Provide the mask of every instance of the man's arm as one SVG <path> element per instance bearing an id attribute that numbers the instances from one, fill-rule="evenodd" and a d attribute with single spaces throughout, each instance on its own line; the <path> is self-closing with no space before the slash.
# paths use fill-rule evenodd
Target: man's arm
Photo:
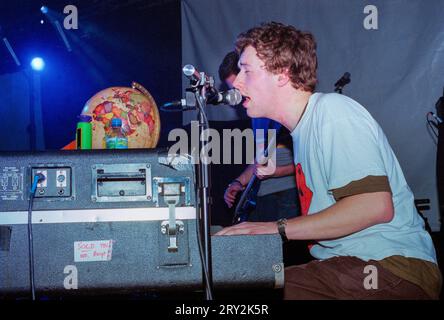
<path id="1" fill-rule="evenodd" d="M 362 230 L 377 224 L 390 222 L 393 218 L 394 212 L 391 192 L 374 192 L 372 193 L 364 193 L 343 198 L 330 207 L 315 214 L 293 218 L 288 220 L 286 228 L 286 234 L 288 239 L 297 240 L 323 240 L 343 237 Z M 276 222 L 261 222 L 257 223 L 247 222 L 221 230 L 217 235 L 248 234 L 267 234 L 278 233 Z"/>
<path id="2" fill-rule="evenodd" d="M 277 166 L 273 171 L 273 168 L 269 168 L 268 166 L 257 164 L 255 169 L 255 173 L 256 175 L 260 180 L 273 177 L 275 178 L 280 177 L 288 176 L 292 175 L 293 176 L 295 172 L 295 167 L 293 163 L 290 163 L 290 164 L 282 166 Z"/>
<path id="3" fill-rule="evenodd" d="M 295 165 L 292 163 L 290 163 L 290 164 L 282 166 L 278 166 L 276 169 L 276 173 L 275 173 L 274 177 L 293 176 L 294 176 L 295 172 Z"/>
<path id="4" fill-rule="evenodd" d="M 246 186 L 250 180 L 254 172 L 255 166 L 255 164 L 250 164 L 240 175 L 237 179 L 238 180 L 242 183 L 243 186 Z"/>
<path id="5" fill-rule="evenodd" d="M 376 192 L 374 193 L 364 193 L 343 198 L 332 206 L 316 214 L 306 216 L 298 218 L 287 224 L 286 232 L 289 239 L 296 239 L 319 240 L 332 239 L 346 236 L 370 227 L 377 224 L 391 222 L 394 212 L 391 192 Z"/>

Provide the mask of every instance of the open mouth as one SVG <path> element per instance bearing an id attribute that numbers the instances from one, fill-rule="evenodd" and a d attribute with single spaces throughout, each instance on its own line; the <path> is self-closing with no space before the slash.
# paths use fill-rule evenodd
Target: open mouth
<path id="1" fill-rule="evenodd" d="M 243 96 L 242 103 L 243 106 L 246 107 L 246 105 L 250 102 L 251 98 L 247 96 Z"/>

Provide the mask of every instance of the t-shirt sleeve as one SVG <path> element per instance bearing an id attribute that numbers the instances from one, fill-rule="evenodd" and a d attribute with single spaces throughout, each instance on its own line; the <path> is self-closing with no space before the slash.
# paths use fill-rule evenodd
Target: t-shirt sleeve
<path id="1" fill-rule="evenodd" d="M 379 127 L 370 115 L 363 109 L 347 106 L 348 101 L 346 101 L 344 106 L 345 110 L 340 110 L 341 106 L 333 106 L 332 109 L 327 111 L 319 128 L 318 139 L 320 146 L 321 160 L 323 164 L 325 176 L 328 186 L 328 190 L 338 189 L 347 185 L 353 181 L 360 180 L 368 176 L 387 176 L 387 174 L 379 147 L 378 141 Z M 324 108 L 330 108 L 327 104 Z"/>
<path id="2" fill-rule="evenodd" d="M 346 197 L 364 193 L 383 192 L 387 192 L 392 193 L 390 185 L 387 176 L 367 176 L 362 179 L 353 181 L 343 187 L 336 189 L 332 189 L 331 191 L 336 201 Z"/>

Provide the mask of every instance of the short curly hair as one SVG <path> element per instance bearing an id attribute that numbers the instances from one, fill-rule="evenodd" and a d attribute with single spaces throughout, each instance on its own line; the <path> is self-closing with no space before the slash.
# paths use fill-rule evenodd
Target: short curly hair
<path id="1" fill-rule="evenodd" d="M 266 70 L 274 74 L 279 73 L 286 69 L 288 69 L 291 82 L 294 88 L 312 92 L 315 90 L 317 81 L 316 71 L 317 67 L 316 44 L 314 37 L 311 33 L 299 31 L 292 26 L 276 22 L 269 22 L 253 28 L 239 35 L 235 43 L 237 52 L 240 54 L 244 51 L 246 47 L 251 46 L 256 50 L 259 58 L 264 61 Z"/>

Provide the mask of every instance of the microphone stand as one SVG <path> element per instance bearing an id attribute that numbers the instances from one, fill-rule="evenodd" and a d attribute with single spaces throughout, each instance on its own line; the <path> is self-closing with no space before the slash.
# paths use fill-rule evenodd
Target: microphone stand
<path id="1" fill-rule="evenodd" d="M 200 234 L 204 244 L 203 249 L 203 274 L 204 272 L 203 282 L 206 296 L 206 300 L 212 300 L 212 287 L 213 289 L 212 275 L 211 235 L 210 233 L 211 219 L 210 196 L 211 183 L 210 172 L 207 157 L 207 145 L 203 142 L 208 140 L 205 135 L 208 135 L 208 121 L 205 112 L 206 102 L 205 86 L 197 84 L 186 90 L 194 93 L 195 101 L 197 103 L 199 130 L 199 148 L 197 152 L 198 159 L 197 163 L 198 169 L 197 171 L 198 175 L 197 183 L 199 192 L 199 200 L 200 230 L 204 230 Z M 201 160 L 201 155 L 203 156 Z"/>
<path id="2" fill-rule="evenodd" d="M 212 267 L 211 244 L 211 237 L 210 230 L 211 222 L 210 199 L 210 174 L 209 165 L 207 159 L 207 144 L 203 142 L 209 139 L 202 139 L 203 135 L 208 133 L 208 123 L 205 112 L 206 101 L 203 96 L 196 92 L 196 99 L 199 106 L 199 153 L 204 155 L 203 159 L 199 159 L 198 164 L 199 169 L 198 186 L 200 193 L 201 204 L 200 209 L 201 219 L 202 217 L 201 223 L 203 231 L 204 249 L 204 261 L 207 271 L 207 277 L 204 277 L 204 282 L 206 290 L 206 300 L 212 300 L 212 289 L 213 285 L 212 280 Z"/>

